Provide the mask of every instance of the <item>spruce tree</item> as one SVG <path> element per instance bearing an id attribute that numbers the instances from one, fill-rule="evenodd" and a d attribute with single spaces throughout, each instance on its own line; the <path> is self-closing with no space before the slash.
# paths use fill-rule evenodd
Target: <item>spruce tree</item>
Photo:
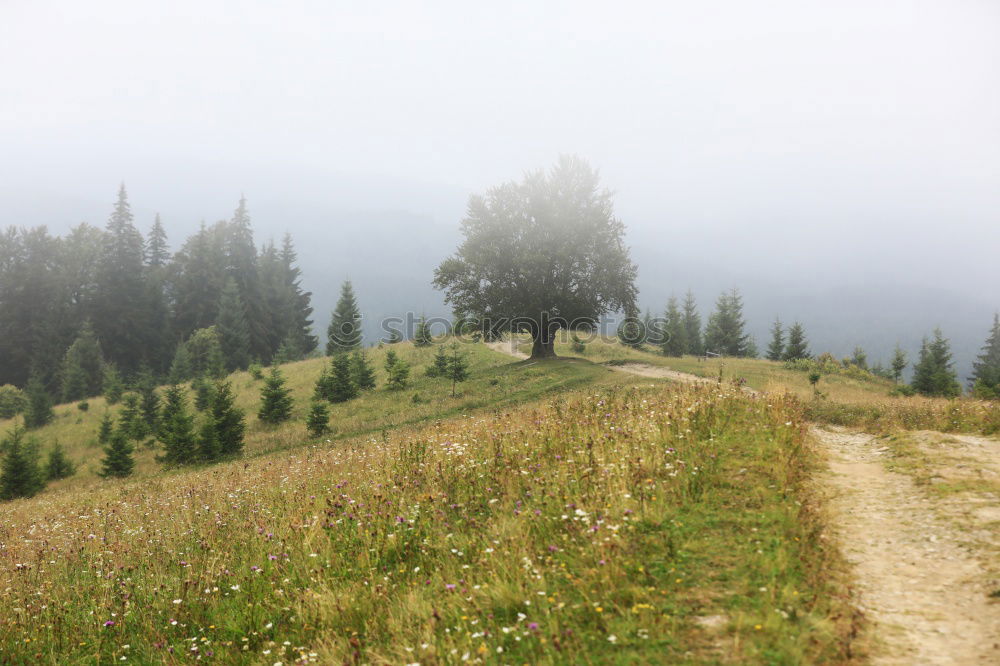
<path id="1" fill-rule="evenodd" d="M 721 294 L 716 304 L 716 310 L 709 318 L 705 333 L 705 346 L 707 350 L 725 356 L 743 357 L 748 355 L 749 336 L 745 333 L 745 322 L 743 318 L 743 309 L 742 298 L 738 289 L 734 288 L 728 292 Z"/>
<path id="2" fill-rule="evenodd" d="M 66 457 L 62 446 L 57 441 L 49 451 L 45 468 L 45 476 L 48 481 L 58 480 L 72 476 L 75 471 L 75 467 Z"/>
<path id="3" fill-rule="evenodd" d="M 330 414 L 328 405 L 326 401 L 317 400 L 312 403 L 307 419 L 307 428 L 310 434 L 314 437 L 319 437 L 329 432 L 329 420 Z"/>
<path id="4" fill-rule="evenodd" d="M 189 464 L 196 462 L 198 455 L 197 439 L 194 426 L 194 420 L 188 410 L 186 393 L 179 385 L 172 385 L 165 390 L 165 401 L 159 431 L 159 440 L 164 444 L 164 453 L 161 459 L 164 463 L 171 465 L 178 465 Z"/>
<path id="5" fill-rule="evenodd" d="M 320 375 L 317 379 L 315 386 L 313 400 L 332 402 L 332 397 L 333 393 L 332 386 L 332 376 L 326 363 L 324 363 L 322 367 Z"/>
<path id="6" fill-rule="evenodd" d="M 433 338 L 430 327 L 427 322 L 426 316 L 422 315 L 416 326 L 413 341 L 415 347 L 425 347 L 430 346 L 433 342 Z"/>
<path id="7" fill-rule="evenodd" d="M 26 428 L 32 429 L 41 427 L 51 422 L 55 416 L 52 407 L 52 401 L 41 380 L 37 375 L 33 375 L 27 385 L 25 391 L 27 399 L 27 403 L 24 413 L 24 421 Z"/>
<path id="8" fill-rule="evenodd" d="M 693 355 L 701 355 L 704 351 L 702 339 L 701 322 L 701 318 L 697 310 L 697 306 L 695 298 L 692 292 L 688 289 L 683 305 L 683 318 L 688 346 L 686 353 Z"/>
<path id="9" fill-rule="evenodd" d="M 792 360 L 807 359 L 811 357 L 808 349 L 808 344 L 803 326 L 799 322 L 795 322 L 790 328 L 788 334 L 788 342 L 783 355 L 783 360 Z"/>
<path id="10" fill-rule="evenodd" d="M 243 412 L 234 405 L 235 399 L 230 382 L 216 384 L 212 404 L 211 417 L 220 456 L 225 457 L 232 457 L 240 455 L 243 449 L 246 426 Z"/>
<path id="11" fill-rule="evenodd" d="M 284 378 L 279 369 L 276 367 L 271 370 L 270 374 L 266 379 L 261 391 L 262 403 L 258 413 L 259 420 L 265 423 L 274 424 L 283 422 L 291 418 L 293 402 L 290 390 L 286 387 Z"/>
<path id="12" fill-rule="evenodd" d="M 349 355 L 341 352 L 332 358 L 329 384 L 328 401 L 336 403 L 345 402 L 358 396 L 358 388 L 355 383 Z"/>
<path id="13" fill-rule="evenodd" d="M 351 356 L 351 369 L 353 382 L 359 391 L 373 390 L 376 386 L 375 372 L 367 358 L 364 350 L 357 350 Z"/>
<path id="14" fill-rule="evenodd" d="M 125 389 L 125 385 L 117 368 L 112 362 L 104 366 L 103 375 L 103 388 L 105 397 L 109 405 L 114 405 L 121 401 Z"/>
<path id="15" fill-rule="evenodd" d="M 247 362 L 252 358 L 271 359 L 283 335 L 274 335 L 277 326 L 288 322 L 274 321 L 273 315 L 283 316 L 279 313 L 272 313 L 267 305 L 259 268 L 257 251 L 245 197 L 242 197 L 231 221 L 223 227 L 223 247 L 227 277 L 235 281 L 240 299 L 244 322 L 249 336 Z M 224 326 L 219 322 L 228 364 L 234 361 L 243 365 L 229 366 L 244 369 L 246 364 L 225 340 L 231 331 L 223 332 Z"/>
<path id="16" fill-rule="evenodd" d="M 995 314 L 993 324 L 989 335 L 981 351 L 973 365 L 973 373 L 970 380 L 976 394 L 981 397 L 992 398 L 1000 398 L 1000 314 Z"/>
<path id="17" fill-rule="evenodd" d="M 776 318 L 771 330 L 772 336 L 767 350 L 766 359 L 773 361 L 780 361 L 783 357 L 785 344 L 783 327 L 781 323 L 780 318 Z"/>
<path id="18" fill-rule="evenodd" d="M 444 345 L 439 345 L 432 363 L 425 371 L 427 376 L 434 378 L 447 376 L 449 365 L 449 358 L 445 349 Z"/>
<path id="19" fill-rule="evenodd" d="M 190 337 L 186 343 L 191 362 L 193 375 L 205 376 L 215 379 L 219 379 L 225 376 L 225 360 L 217 327 L 211 325 L 210 327 L 196 330 Z"/>
<path id="20" fill-rule="evenodd" d="M 901 380 L 902 374 L 908 364 L 908 359 L 906 354 L 897 343 L 891 363 L 891 375 L 893 380 L 898 383 Z"/>
<path id="21" fill-rule="evenodd" d="M 103 380 L 103 363 L 100 345 L 89 322 L 85 321 L 76 339 L 67 350 L 62 363 L 62 397 L 64 402 L 71 402 L 100 394 Z"/>
<path id="22" fill-rule="evenodd" d="M 10 419 L 23 412 L 27 404 L 27 400 L 22 390 L 12 385 L 6 384 L 0 387 L 0 419 Z"/>
<path id="23" fill-rule="evenodd" d="M 134 393 L 127 393 L 123 399 L 123 407 L 119 417 L 117 431 L 121 433 L 127 438 L 136 441 L 140 441 L 151 433 L 142 414 L 142 408 L 139 396 Z"/>
<path id="24" fill-rule="evenodd" d="M 105 455 L 102 461 L 102 471 L 98 474 L 105 478 L 122 478 L 131 475 L 134 469 L 133 448 L 125 434 L 119 430 L 112 435 L 109 445 L 104 449 Z"/>
<path id="25" fill-rule="evenodd" d="M 353 290 L 350 280 L 343 282 L 341 294 L 328 327 L 328 340 L 326 348 L 327 355 L 331 356 L 343 352 L 349 352 L 360 347 L 362 338 L 361 321 L 361 316 Z"/>
<path id="26" fill-rule="evenodd" d="M 409 364 L 405 361 L 399 358 L 395 351 L 391 349 L 387 352 L 384 366 L 387 373 L 387 388 L 391 390 L 400 390 L 406 387 L 408 381 L 410 370 Z"/>
<path id="27" fill-rule="evenodd" d="M 216 428 L 210 413 L 203 421 L 198 433 L 196 441 L 197 455 L 197 459 L 202 462 L 213 462 L 219 459 L 221 455 L 221 449 Z"/>
<path id="28" fill-rule="evenodd" d="M 98 442 L 103 445 L 108 444 L 114 431 L 114 420 L 109 412 L 106 411 L 102 419 L 98 432 Z"/>
<path id="29" fill-rule="evenodd" d="M 155 377 L 145 368 L 138 377 L 136 385 L 140 400 L 140 410 L 146 433 L 152 435 L 158 432 L 160 416 L 160 399 L 156 391 L 156 384 Z"/>
<path id="30" fill-rule="evenodd" d="M 244 370 L 250 362 L 251 338 L 250 329 L 248 325 L 246 311 L 236 280 L 231 277 L 226 282 L 220 297 L 219 312 L 216 325 L 221 349 L 226 369 L 230 371 L 237 370 Z"/>
<path id="31" fill-rule="evenodd" d="M 452 397 L 456 396 L 456 386 L 458 382 L 464 382 L 470 375 L 468 363 L 464 355 L 459 353 L 459 345 L 456 343 L 452 345 L 452 352 L 448 360 L 448 365 L 446 377 L 452 381 Z"/>
<path id="32" fill-rule="evenodd" d="M 214 396 L 214 388 L 213 384 L 203 377 L 199 376 L 192 380 L 191 386 L 195 396 L 194 401 L 195 407 L 200 413 L 210 409 Z"/>
<path id="33" fill-rule="evenodd" d="M 44 484 L 38 465 L 36 453 L 30 443 L 25 440 L 25 429 L 15 424 L 12 430 L 8 431 L 0 447 L 2 454 L 2 462 L 0 462 L 0 499 L 7 500 L 18 498 L 34 496 L 43 488 Z"/>
<path id="34" fill-rule="evenodd" d="M 661 349 L 664 355 L 675 357 L 683 356 L 689 347 L 687 339 L 687 330 L 684 324 L 684 319 L 677 300 L 674 296 L 670 296 L 664 316 L 666 324 L 664 339 L 661 345 Z"/>
<path id="35" fill-rule="evenodd" d="M 186 344 L 182 342 L 177 344 L 169 372 L 168 379 L 171 384 L 180 384 L 190 380 L 194 375 L 192 360 L 190 353 Z"/>
<path id="36" fill-rule="evenodd" d="M 317 348 L 318 340 L 312 333 L 312 316 L 313 309 L 310 303 L 311 293 L 301 289 L 301 271 L 296 265 L 297 257 L 290 234 L 284 236 L 279 258 L 282 270 L 284 293 L 281 301 L 286 311 L 282 319 L 287 327 L 286 339 L 290 341 L 290 348 L 301 351 L 300 359 Z"/>
<path id="37" fill-rule="evenodd" d="M 935 329 L 933 338 L 930 342 L 925 338 L 922 344 L 918 361 L 914 368 L 912 388 L 923 395 L 931 396 L 952 397 L 960 396 L 961 388 L 957 381 L 957 377 L 952 367 L 952 358 L 949 341 L 944 337 L 940 329 Z"/>
<path id="38" fill-rule="evenodd" d="M 153 225 L 148 236 L 148 240 L 146 248 L 146 264 L 152 268 L 161 268 L 165 266 L 169 260 L 170 256 L 167 243 L 167 235 L 161 222 L 160 215 L 156 213 Z"/>

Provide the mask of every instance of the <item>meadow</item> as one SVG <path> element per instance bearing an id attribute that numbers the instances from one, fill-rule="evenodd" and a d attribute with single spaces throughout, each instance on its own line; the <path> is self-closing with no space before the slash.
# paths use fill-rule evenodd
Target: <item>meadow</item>
<path id="1" fill-rule="evenodd" d="M 632 378 L 626 385 L 580 387 L 531 404 L 506 406 L 374 434 L 311 444 L 216 466 L 99 484 L 0 505 L 0 604 L 9 611 L 0 618 L 0 661 L 7 663 L 460 663 L 657 663 L 849 661 L 857 626 L 835 553 L 821 537 L 824 527 L 807 488 L 812 461 L 802 408 L 792 396 L 750 395 L 730 387 L 688 386 Z M 480 367 L 484 377 L 533 365 Z"/>

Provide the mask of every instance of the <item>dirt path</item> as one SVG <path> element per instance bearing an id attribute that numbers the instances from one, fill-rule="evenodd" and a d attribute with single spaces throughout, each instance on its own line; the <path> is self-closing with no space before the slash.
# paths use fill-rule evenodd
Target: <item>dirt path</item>
<path id="1" fill-rule="evenodd" d="M 963 524 L 945 498 L 938 498 L 916 483 L 910 475 L 888 471 L 884 461 L 893 454 L 885 442 L 866 434 L 816 428 L 812 431 L 829 460 L 829 505 L 835 530 L 854 572 L 860 593 L 860 607 L 875 624 L 876 647 L 873 664 L 1000 664 L 1000 604 L 988 596 L 998 586 L 991 574 L 993 553 L 975 540 L 975 526 Z M 991 446 L 980 446 L 978 453 L 990 457 L 990 467 L 1000 461 L 1000 443 L 993 441 Z"/>

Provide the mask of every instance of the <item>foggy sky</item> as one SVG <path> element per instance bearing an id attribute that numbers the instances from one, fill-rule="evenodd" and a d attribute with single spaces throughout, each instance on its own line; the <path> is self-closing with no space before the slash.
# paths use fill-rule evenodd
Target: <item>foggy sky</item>
<path id="1" fill-rule="evenodd" d="M 117 183 L 126 180 L 141 229 L 158 210 L 175 238 L 230 213 L 241 192 L 248 196 L 257 227 L 296 226 L 279 212 L 291 202 L 359 211 L 403 211 L 455 229 L 469 194 L 553 162 L 561 152 L 578 154 L 600 168 L 635 249 L 645 304 L 686 288 L 684 267 L 709 264 L 725 283 L 747 280 L 864 288 L 878 281 L 909 287 L 936 285 L 984 306 L 983 335 L 1000 298 L 1000 5 L 993 0 L 580 3 L 576 2 L 168 2 L 0 0 L 0 225 L 45 223 L 59 232 L 82 220 L 104 224 Z M 643 265 L 662 261 L 674 266 L 677 284 L 654 284 Z"/>

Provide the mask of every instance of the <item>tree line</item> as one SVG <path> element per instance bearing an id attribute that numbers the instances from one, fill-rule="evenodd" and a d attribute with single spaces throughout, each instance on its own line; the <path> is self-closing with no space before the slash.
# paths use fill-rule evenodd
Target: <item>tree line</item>
<path id="1" fill-rule="evenodd" d="M 137 228 L 123 184 L 105 229 L 82 223 L 62 237 L 50 235 L 46 228 L 8 228 L 0 234 L 0 385 L 26 386 L 33 380 L 63 400 L 75 400 L 101 393 L 106 381 L 134 377 L 144 371 L 165 378 L 174 363 L 219 366 L 226 371 L 245 368 L 253 359 L 268 362 L 280 354 L 290 358 L 304 356 L 318 345 L 312 330 L 310 293 L 303 290 L 293 242 L 287 234 L 278 248 L 272 241 L 257 249 L 245 198 L 241 199 L 231 219 L 203 226 L 171 254 L 165 229 L 157 215 L 146 237 Z"/>

